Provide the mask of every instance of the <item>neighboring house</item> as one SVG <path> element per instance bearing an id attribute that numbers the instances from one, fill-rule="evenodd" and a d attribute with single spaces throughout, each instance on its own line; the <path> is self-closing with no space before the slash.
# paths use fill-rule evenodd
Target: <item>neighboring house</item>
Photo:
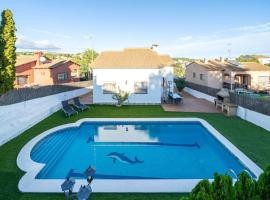
<path id="1" fill-rule="evenodd" d="M 91 65 L 93 69 L 93 102 L 103 104 L 111 104 L 116 102 L 112 99 L 112 95 L 116 92 L 118 88 L 130 92 L 130 95 L 127 103 L 134 104 L 160 104 L 162 96 L 169 91 L 173 91 L 173 68 L 171 65 L 174 61 L 167 55 L 158 55 L 157 52 L 149 48 L 129 48 L 122 51 L 114 51 L 102 52 Z"/>
<path id="2" fill-rule="evenodd" d="M 270 90 L 270 67 L 254 62 L 242 62 L 240 63 L 233 61 L 221 59 L 211 60 L 197 61 L 193 62 L 186 67 L 186 81 L 192 83 L 209 87 L 219 89 L 226 87 L 232 89 L 239 87 L 255 90 Z"/>
<path id="3" fill-rule="evenodd" d="M 16 80 L 14 84 L 18 87 L 36 85 L 47 85 L 58 84 L 62 83 L 75 82 L 79 81 L 80 69 L 79 65 L 69 60 L 58 59 L 56 60 L 51 60 L 43 56 L 43 52 L 35 52 L 34 55 L 25 55 L 17 56 L 16 65 Z"/>
<path id="4" fill-rule="evenodd" d="M 259 62 L 260 63 L 264 65 L 269 64 L 270 64 L 270 57 L 266 56 L 258 56 L 257 58 Z"/>

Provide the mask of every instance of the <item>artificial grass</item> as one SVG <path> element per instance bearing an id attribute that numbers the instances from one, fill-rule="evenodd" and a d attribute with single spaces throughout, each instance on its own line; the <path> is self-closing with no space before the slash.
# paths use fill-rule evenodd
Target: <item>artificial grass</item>
<path id="1" fill-rule="evenodd" d="M 243 120 L 237 117 L 233 117 L 229 118 L 219 114 L 193 113 L 166 112 L 159 106 L 123 106 L 119 108 L 112 106 L 107 106 L 91 105 L 89 110 L 78 114 L 80 115 L 69 118 L 65 118 L 64 114 L 60 111 L 55 113 L 41 122 L 29 129 L 19 136 L 4 145 L 0 147 L 0 199 L 10 199 L 14 200 L 18 199 L 29 200 L 37 199 L 41 200 L 54 199 L 65 199 L 63 194 L 42 194 L 20 193 L 17 188 L 18 182 L 24 173 L 16 166 L 16 158 L 21 148 L 31 139 L 37 135 L 51 128 L 62 124 L 74 122 L 82 118 L 98 118 L 102 117 L 107 118 L 122 118 L 159 117 L 198 117 L 206 120 L 235 145 L 262 168 L 265 168 L 270 162 L 270 132 Z M 111 194 L 93 194 L 91 199 L 96 200 L 103 199 L 107 200 L 114 199 L 136 200 L 139 199 L 156 200 L 163 199 L 161 200 L 171 199 L 169 200 L 179 199 L 183 194 Z"/>

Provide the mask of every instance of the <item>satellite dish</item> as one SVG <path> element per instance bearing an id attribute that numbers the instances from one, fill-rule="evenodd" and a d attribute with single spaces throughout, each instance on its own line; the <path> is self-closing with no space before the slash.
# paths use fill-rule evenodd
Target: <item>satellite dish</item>
<path id="1" fill-rule="evenodd" d="M 42 56 L 41 58 L 40 56 L 40 61 L 43 62 L 47 61 L 46 60 L 46 58 Z"/>

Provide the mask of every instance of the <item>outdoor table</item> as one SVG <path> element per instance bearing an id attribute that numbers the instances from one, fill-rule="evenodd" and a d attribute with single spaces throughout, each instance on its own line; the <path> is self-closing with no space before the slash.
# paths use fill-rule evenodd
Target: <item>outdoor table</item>
<path id="1" fill-rule="evenodd" d="M 91 185 L 86 185 L 88 186 L 81 186 L 79 190 L 77 195 L 78 199 L 79 200 L 87 200 L 89 198 L 92 191 L 91 187 L 89 186 Z"/>

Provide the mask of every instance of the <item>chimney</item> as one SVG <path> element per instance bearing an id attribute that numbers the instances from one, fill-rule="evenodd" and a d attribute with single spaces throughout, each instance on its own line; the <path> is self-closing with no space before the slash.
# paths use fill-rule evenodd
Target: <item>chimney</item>
<path id="1" fill-rule="evenodd" d="M 208 63 L 208 59 L 204 58 L 203 61 L 203 63 Z"/>
<path id="2" fill-rule="evenodd" d="M 159 47 L 159 45 L 157 44 L 151 44 L 153 45 L 149 48 L 154 51 L 158 51 Z"/>
<path id="3" fill-rule="evenodd" d="M 34 53 L 35 59 L 37 60 L 36 65 L 37 66 L 41 65 L 42 63 L 40 59 L 43 55 L 44 54 L 40 51 L 38 51 Z"/>
<path id="4" fill-rule="evenodd" d="M 220 57 L 220 62 L 224 62 L 224 58 L 222 57 Z"/>

